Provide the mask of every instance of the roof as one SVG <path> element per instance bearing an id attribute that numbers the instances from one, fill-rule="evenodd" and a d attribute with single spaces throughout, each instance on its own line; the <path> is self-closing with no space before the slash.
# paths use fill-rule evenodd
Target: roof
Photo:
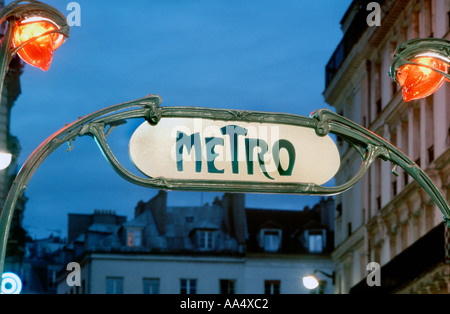
<path id="1" fill-rule="evenodd" d="M 116 231 L 119 227 L 120 226 L 109 224 L 93 223 L 88 229 L 89 232 L 107 233 L 111 233 Z"/>
<path id="2" fill-rule="evenodd" d="M 178 254 L 198 252 L 204 253 L 208 251 L 213 254 L 241 254 L 245 252 L 264 252 L 259 244 L 260 230 L 265 229 L 282 229 L 282 239 L 281 248 L 277 253 L 302 253 L 306 251 L 301 243 L 304 230 L 308 227 L 327 229 L 327 227 L 320 224 L 323 208 L 328 209 L 325 203 L 311 209 L 307 208 L 303 210 L 253 209 L 246 209 L 243 202 L 233 202 L 232 198 L 226 198 L 220 202 L 216 202 L 212 205 L 198 206 L 167 207 L 165 202 L 156 203 L 154 198 L 147 203 L 141 203 L 135 213 L 135 218 L 120 225 L 112 225 L 97 223 L 90 226 L 86 235 L 86 239 L 77 239 L 86 241 L 86 248 L 91 251 L 102 252 L 144 252 Z M 200 235 L 194 230 L 213 230 L 214 248 L 206 249 L 201 244 Z M 137 241 L 130 246 L 135 236 L 134 232 L 141 230 L 142 234 Z M 238 240 L 236 233 L 237 228 L 242 239 Z M 132 238 L 129 232 L 133 232 Z"/>
<path id="3" fill-rule="evenodd" d="M 320 221 L 320 216 L 318 212 L 314 210 L 306 210 L 302 211 L 292 210 L 278 210 L 256 209 L 246 209 L 248 232 L 247 250 L 250 252 L 263 252 L 263 249 L 259 246 L 258 241 L 259 234 L 261 229 L 282 229 L 282 241 L 280 253 L 300 253 L 305 251 L 305 249 L 301 243 L 299 237 L 299 231 L 303 230 L 307 223 L 314 221 Z"/>

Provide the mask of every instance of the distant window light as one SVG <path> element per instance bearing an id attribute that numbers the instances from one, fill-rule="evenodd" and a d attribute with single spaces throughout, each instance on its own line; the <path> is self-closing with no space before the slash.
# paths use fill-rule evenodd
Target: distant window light
<path id="1" fill-rule="evenodd" d="M 180 293 L 183 294 L 196 294 L 197 280 L 195 279 L 180 279 Z"/>
<path id="2" fill-rule="evenodd" d="M 128 248 L 129 247 L 133 247 L 134 243 L 134 236 L 133 232 L 128 232 L 127 241 Z"/>
<path id="3" fill-rule="evenodd" d="M 142 231 L 138 230 L 131 230 L 133 231 L 128 231 L 127 243 L 128 247 L 138 247 L 142 245 Z"/>
<path id="4" fill-rule="evenodd" d="M 143 294 L 159 294 L 160 283 L 160 279 L 158 278 L 144 278 L 143 281 Z"/>
<path id="5" fill-rule="evenodd" d="M 265 251 L 268 252 L 276 252 L 280 249 L 281 245 L 281 230 L 277 229 L 263 229 L 262 232 L 262 245 Z"/>

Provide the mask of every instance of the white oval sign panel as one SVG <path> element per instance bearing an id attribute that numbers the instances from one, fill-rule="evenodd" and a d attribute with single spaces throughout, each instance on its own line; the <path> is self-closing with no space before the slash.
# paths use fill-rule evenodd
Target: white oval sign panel
<path id="1" fill-rule="evenodd" d="M 155 127 L 145 121 L 132 135 L 129 146 L 131 159 L 137 168 L 144 174 L 152 178 L 161 177 L 168 179 L 190 180 L 237 181 L 280 183 L 312 183 L 321 185 L 332 179 L 340 167 L 340 158 L 338 150 L 330 136 L 319 137 L 312 128 L 291 125 L 268 123 L 226 121 L 197 118 L 162 118 Z"/>

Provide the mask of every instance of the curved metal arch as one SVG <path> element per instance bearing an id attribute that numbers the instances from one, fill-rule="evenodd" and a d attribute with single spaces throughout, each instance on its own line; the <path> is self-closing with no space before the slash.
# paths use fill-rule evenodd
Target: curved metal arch
<path id="1" fill-rule="evenodd" d="M 63 144 L 71 141 L 78 137 L 87 135 L 93 137 L 102 153 L 115 171 L 123 178 L 134 184 L 159 189 L 193 191 L 207 190 L 221 192 L 279 193 L 286 194 L 330 195 L 338 194 L 348 190 L 358 183 L 374 161 L 379 158 L 392 163 L 401 167 L 418 182 L 421 187 L 429 194 L 441 210 L 448 225 L 450 225 L 450 209 L 444 198 L 428 176 L 411 160 L 394 146 L 382 138 L 359 125 L 327 109 L 320 109 L 313 113 L 311 117 L 306 117 L 289 114 L 190 107 L 160 107 L 161 99 L 158 95 L 150 95 L 145 98 L 109 107 L 90 114 L 66 126 L 52 135 L 35 150 L 26 161 L 14 180 L 0 216 L 0 273 L 2 272 L 9 230 L 17 200 L 23 194 L 32 175 L 47 157 Z M 171 117 L 198 118 L 231 121 L 240 121 L 268 123 L 272 122 L 313 128 L 320 137 L 330 134 L 338 135 L 351 144 L 361 156 L 362 162 L 359 170 L 354 177 L 342 185 L 333 187 L 320 186 L 315 184 L 294 183 L 276 183 L 187 180 L 168 179 L 160 177 L 156 178 L 137 176 L 125 168 L 116 158 L 107 141 L 108 136 L 114 128 L 125 123 L 127 119 L 144 118 L 154 126 L 162 119 Z"/>
<path id="2" fill-rule="evenodd" d="M 320 110 L 314 115 L 321 123 L 326 124 L 330 133 L 339 135 L 354 145 L 367 146 L 367 151 L 378 150 L 379 152 L 374 154 L 374 159 L 380 158 L 386 161 L 390 161 L 394 166 L 399 166 L 413 178 L 425 190 L 440 209 L 447 224 L 450 228 L 450 208 L 447 202 L 439 190 L 425 172 L 413 161 L 399 149 L 381 137 L 350 120 L 336 114 L 328 110 Z M 363 159 L 363 164 L 370 161 L 371 158 Z"/>
<path id="3" fill-rule="evenodd" d="M 28 158 L 18 173 L 12 184 L 0 216 L 0 275 L 3 271 L 3 267 L 9 231 L 14 212 L 18 199 L 24 192 L 31 177 L 37 169 L 48 156 L 63 144 L 69 142 L 78 137 L 87 134 L 86 131 L 90 123 L 102 117 L 105 119 L 112 113 L 118 112 L 125 117 L 129 118 L 136 117 L 148 117 L 151 106 L 159 106 L 161 99 L 159 96 L 150 96 L 146 98 L 117 105 L 100 110 L 86 116 L 68 125 L 56 132 L 44 141 Z"/>

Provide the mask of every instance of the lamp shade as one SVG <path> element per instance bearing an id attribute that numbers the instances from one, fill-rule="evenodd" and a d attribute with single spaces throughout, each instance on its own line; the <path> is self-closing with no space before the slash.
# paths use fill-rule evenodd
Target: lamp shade
<path id="1" fill-rule="evenodd" d="M 13 38 L 13 44 L 16 48 L 24 45 L 17 52 L 23 61 L 44 71 L 48 70 L 51 64 L 53 57 L 53 52 L 61 46 L 64 41 L 64 35 L 55 32 L 58 28 L 51 20 L 43 18 L 31 18 L 18 23 L 14 31 Z"/>
<path id="2" fill-rule="evenodd" d="M 394 55 L 394 60 L 391 66 L 389 74 L 402 88 L 402 96 L 405 101 L 410 101 L 423 98 L 432 94 L 440 88 L 444 81 L 449 81 L 450 76 L 448 72 L 450 67 L 450 42 L 444 39 L 428 38 L 423 39 L 412 39 L 400 45 L 397 49 Z"/>
<path id="3" fill-rule="evenodd" d="M 426 97 L 437 91 L 444 82 L 445 77 L 432 69 L 436 69 L 444 72 L 448 72 L 448 66 L 445 61 L 431 57 L 421 57 L 411 60 L 413 63 L 401 66 L 397 71 L 397 80 L 400 86 L 402 86 L 402 91 L 403 99 L 408 102 L 409 101 Z"/>

